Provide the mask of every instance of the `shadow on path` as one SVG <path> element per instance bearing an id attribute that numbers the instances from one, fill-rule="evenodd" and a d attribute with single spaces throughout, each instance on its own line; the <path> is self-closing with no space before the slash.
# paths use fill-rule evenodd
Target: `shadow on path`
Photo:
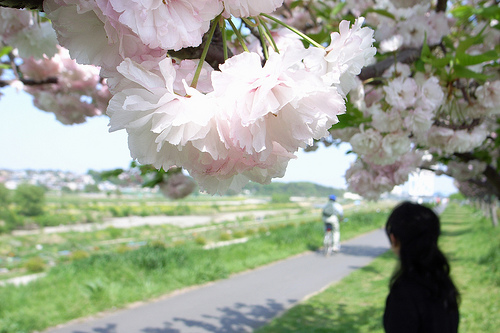
<path id="1" fill-rule="evenodd" d="M 93 328 L 93 331 L 97 333 L 117 333 L 117 325 L 115 324 L 109 324 L 109 322 L 106 326 L 106 327 L 101 328 L 97 327 L 98 328 Z M 85 331 L 73 331 L 73 333 L 88 333 Z"/>
<path id="2" fill-rule="evenodd" d="M 189 331 L 196 332 L 200 331 L 207 332 L 222 333 L 249 332 L 268 323 L 272 319 L 284 311 L 288 307 L 272 299 L 267 299 L 267 305 L 250 305 L 242 303 L 236 303 L 231 307 L 218 308 L 219 316 L 207 315 L 203 315 L 207 320 L 196 320 L 177 317 L 172 320 L 175 322 L 182 322 L 184 326 L 189 327 Z M 169 322 L 164 322 L 164 327 L 147 327 L 141 330 L 141 332 L 148 333 L 180 333 L 180 330 L 173 328 L 174 324 Z M 295 304 L 298 300 L 289 300 L 289 304 Z"/>
<path id="3" fill-rule="evenodd" d="M 374 258 L 386 252 L 389 249 L 386 247 L 378 247 L 358 245 L 343 245 L 341 249 L 341 253 L 352 256 L 361 256 Z"/>

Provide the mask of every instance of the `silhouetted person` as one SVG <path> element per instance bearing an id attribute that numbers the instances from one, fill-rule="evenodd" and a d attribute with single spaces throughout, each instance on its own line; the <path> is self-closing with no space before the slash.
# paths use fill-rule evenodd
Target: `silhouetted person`
<path id="1" fill-rule="evenodd" d="M 399 264 L 390 281 L 390 291 L 386 301 L 386 306 L 383 320 L 384 328 L 387 333 L 449 333 L 458 331 L 459 317 L 458 305 L 459 301 L 459 293 L 449 274 L 450 269 L 448 261 L 438 247 L 438 238 L 440 234 L 440 222 L 438 217 L 430 208 L 409 202 L 404 202 L 395 208 L 389 217 L 386 226 L 386 231 L 391 243 L 392 248 L 399 258 Z"/>

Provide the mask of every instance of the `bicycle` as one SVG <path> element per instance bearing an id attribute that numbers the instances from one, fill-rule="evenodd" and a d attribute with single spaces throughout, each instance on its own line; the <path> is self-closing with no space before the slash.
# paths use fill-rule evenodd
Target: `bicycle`
<path id="1" fill-rule="evenodd" d="M 325 223 L 325 233 L 323 242 L 323 246 L 324 256 L 328 256 L 333 253 L 333 227 L 331 223 Z"/>

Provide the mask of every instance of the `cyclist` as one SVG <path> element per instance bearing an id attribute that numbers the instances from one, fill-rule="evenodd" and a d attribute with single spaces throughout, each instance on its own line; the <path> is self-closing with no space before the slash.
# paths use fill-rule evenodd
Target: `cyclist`
<path id="1" fill-rule="evenodd" d="M 323 208 L 322 213 L 322 217 L 325 227 L 325 232 L 332 230 L 333 236 L 333 251 L 337 253 L 340 249 L 340 223 L 343 219 L 343 209 L 341 205 L 336 201 L 336 195 L 330 195 L 329 200 Z"/>

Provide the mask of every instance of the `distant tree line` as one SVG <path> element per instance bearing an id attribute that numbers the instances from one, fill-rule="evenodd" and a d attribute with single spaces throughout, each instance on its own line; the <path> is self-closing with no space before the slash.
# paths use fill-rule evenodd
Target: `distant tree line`
<path id="1" fill-rule="evenodd" d="M 259 196 L 271 196 L 274 194 L 278 194 L 285 195 L 290 197 L 294 196 L 315 197 L 326 197 L 332 194 L 339 196 L 342 196 L 345 190 L 320 185 L 308 182 L 293 182 L 287 183 L 275 182 L 265 185 L 251 182 L 242 189 L 249 191 L 252 195 Z"/>

